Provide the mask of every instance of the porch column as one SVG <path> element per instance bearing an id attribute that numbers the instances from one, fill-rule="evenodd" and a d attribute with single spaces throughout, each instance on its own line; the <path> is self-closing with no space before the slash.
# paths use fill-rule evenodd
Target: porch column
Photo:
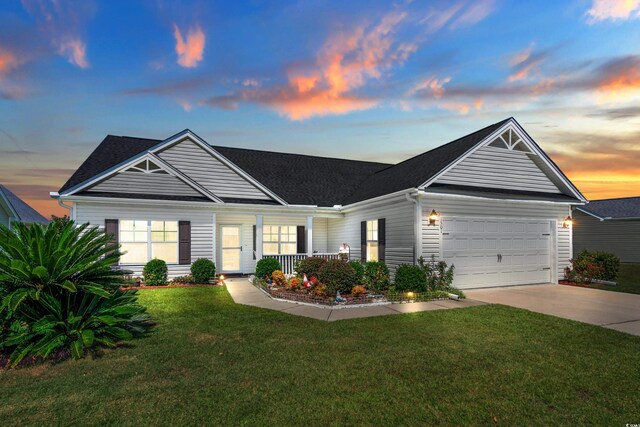
<path id="1" fill-rule="evenodd" d="M 217 258 L 217 249 L 218 245 L 217 240 L 217 220 L 216 213 L 212 213 L 212 261 L 216 264 L 218 272 L 219 271 L 221 270 L 221 265 L 219 265 Z"/>
<path id="2" fill-rule="evenodd" d="M 260 260 L 263 255 L 263 215 L 258 214 L 256 217 L 256 252 L 255 257 L 256 255 L 256 260 Z"/>
<path id="3" fill-rule="evenodd" d="M 306 248 L 307 256 L 313 256 L 313 216 L 307 216 L 306 225 Z"/>

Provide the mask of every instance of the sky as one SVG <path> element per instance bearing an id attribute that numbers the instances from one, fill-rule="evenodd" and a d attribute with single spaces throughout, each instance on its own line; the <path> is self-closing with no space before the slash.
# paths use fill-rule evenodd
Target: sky
<path id="1" fill-rule="evenodd" d="M 66 213 L 48 194 L 57 191 L 107 134 L 164 139 L 188 127 L 211 144 L 396 163 L 513 115 L 589 199 L 640 195 L 640 0 L 511 1 L 507 0 L 387 1 L 190 1 L 6 0 L 0 3 L 0 184 L 4 184 L 46 216 Z"/>

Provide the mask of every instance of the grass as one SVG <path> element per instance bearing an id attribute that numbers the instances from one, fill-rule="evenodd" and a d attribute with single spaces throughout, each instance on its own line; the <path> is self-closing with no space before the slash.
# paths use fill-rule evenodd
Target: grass
<path id="1" fill-rule="evenodd" d="M 58 425 L 62 424 L 139 425 L 451 425 L 493 424 L 512 425 L 623 425 L 640 421 L 640 397 L 637 392 L 640 376 L 640 338 L 611 330 L 498 305 L 353 320 L 328 323 L 252 307 L 235 305 L 224 288 L 178 288 L 140 292 L 141 298 L 159 323 L 153 334 L 126 347 L 105 352 L 101 357 L 0 372 L 0 425 Z"/>
<path id="2" fill-rule="evenodd" d="M 626 264 L 621 264 L 616 286 L 595 284 L 588 287 L 599 289 L 637 294 L 640 294 L 640 263 L 624 263 Z"/>

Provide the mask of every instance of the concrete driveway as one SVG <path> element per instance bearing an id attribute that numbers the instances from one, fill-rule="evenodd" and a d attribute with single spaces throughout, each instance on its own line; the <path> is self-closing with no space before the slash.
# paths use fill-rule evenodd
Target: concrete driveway
<path id="1" fill-rule="evenodd" d="M 640 295 L 553 284 L 543 284 L 511 287 L 480 289 L 464 291 L 468 298 L 489 303 L 503 304 L 545 314 L 551 315 L 597 325 L 640 336 Z"/>

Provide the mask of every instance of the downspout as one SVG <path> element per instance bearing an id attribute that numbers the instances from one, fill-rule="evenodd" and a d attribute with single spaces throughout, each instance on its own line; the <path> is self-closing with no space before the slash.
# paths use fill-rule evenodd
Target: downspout
<path id="1" fill-rule="evenodd" d="M 417 191 L 414 198 L 411 193 L 405 193 L 405 198 L 409 201 L 415 204 L 414 232 L 414 251 L 413 262 L 415 266 L 418 256 L 421 252 L 421 241 L 420 237 L 421 231 L 421 221 L 422 217 L 421 208 L 419 201 L 419 194 Z"/>
<path id="2" fill-rule="evenodd" d="M 74 206 L 66 205 L 64 204 L 63 200 L 59 199 L 57 199 L 58 204 L 63 208 L 69 210 L 69 218 L 74 221 L 75 221 L 74 214 Z"/>

